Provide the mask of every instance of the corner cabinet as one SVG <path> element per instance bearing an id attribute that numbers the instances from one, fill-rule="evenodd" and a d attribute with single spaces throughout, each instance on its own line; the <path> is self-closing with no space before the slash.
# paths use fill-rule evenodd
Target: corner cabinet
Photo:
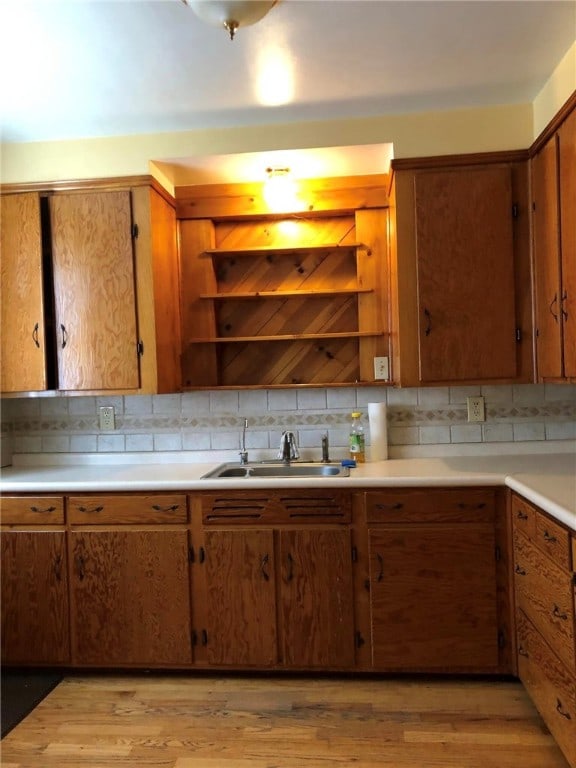
<path id="1" fill-rule="evenodd" d="M 531 159 L 533 207 L 534 287 L 535 296 L 537 375 L 539 381 L 576 381 L 576 109 L 573 109 L 554 133 Z"/>
<path id="2" fill-rule="evenodd" d="M 165 317 L 177 303 L 179 292 L 177 284 L 166 301 L 171 284 L 169 275 L 177 276 L 176 227 L 173 212 L 171 224 L 153 238 L 151 217 L 155 210 L 154 189 L 119 189 L 28 192 L 1 195 L 0 202 L 2 213 L 2 346 L 1 389 L 3 394 L 56 390 L 71 393 L 158 391 L 158 369 L 163 377 L 172 377 L 165 389 L 175 392 L 179 387 L 178 354 L 179 327 L 177 322 L 166 330 Z M 157 343 L 155 314 L 161 319 L 157 324 L 164 336 L 171 336 L 173 362 L 158 361 L 159 351 L 168 359 L 168 344 Z M 164 263 L 163 278 L 154 273 L 154 263 Z M 141 239 L 146 236 L 149 244 L 146 248 Z M 141 221 L 142 235 L 136 222 Z"/>
<path id="3" fill-rule="evenodd" d="M 182 388 L 230 386 L 271 386 L 347 384 L 374 381 L 374 357 L 389 356 L 389 338 L 387 316 L 388 273 L 387 260 L 387 208 L 373 208 L 364 210 L 308 211 L 290 216 L 232 212 L 223 218 L 193 218 L 189 210 L 181 211 L 180 228 L 182 291 Z"/>
<path id="4" fill-rule="evenodd" d="M 528 186 L 527 152 L 394 161 L 391 195 L 391 257 L 394 363 L 395 376 L 402 386 L 443 383 L 530 381 L 532 376 Z"/>

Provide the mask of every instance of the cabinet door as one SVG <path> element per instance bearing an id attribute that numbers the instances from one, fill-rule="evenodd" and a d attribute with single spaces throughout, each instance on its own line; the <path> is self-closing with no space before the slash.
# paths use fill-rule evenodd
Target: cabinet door
<path id="1" fill-rule="evenodd" d="M 281 530 L 280 535 L 280 554 L 282 649 L 283 660 L 286 667 L 309 668 L 353 668 L 355 657 L 351 534 L 348 528 L 334 529 L 311 529 Z"/>
<path id="2" fill-rule="evenodd" d="M 516 377 L 515 291 L 511 169 L 505 166 L 472 169 L 422 171 L 415 175 L 415 211 L 419 330 L 419 368 L 421 382 L 479 380 Z"/>
<path id="3" fill-rule="evenodd" d="M 121 191 L 80 194 L 59 194 L 52 197 L 50 203 L 59 389 L 73 390 L 137 389 L 139 385 L 134 269 L 132 245 L 130 193 Z"/>
<path id="4" fill-rule="evenodd" d="M 76 665 L 113 666 L 118 665 L 151 666 L 189 664 L 191 659 L 190 605 L 187 532 L 183 530 L 104 530 L 95 531 L 75 530 L 70 533 L 72 644 L 72 660 Z"/>
<path id="5" fill-rule="evenodd" d="M 0 387 L 2 392 L 29 391 L 41 391 L 47 388 L 46 374 L 41 225 L 40 202 L 38 193 L 13 194 L 0 197 L 0 212 L 2 224 L 0 231 L 1 275 L 1 378 Z"/>
<path id="6" fill-rule="evenodd" d="M 498 663 L 498 646 L 495 541 L 493 526 L 488 524 L 444 525 L 413 524 L 376 528 L 369 530 L 371 608 L 373 663 L 376 670 L 472 671 L 497 668 Z"/>
<path id="7" fill-rule="evenodd" d="M 2 664 L 64 664 L 69 662 L 68 582 L 67 578 L 65 531 L 37 530 L 33 531 L 14 530 L 2 532 L 1 541 L 2 562 L 1 567 Z"/>
<path id="8" fill-rule="evenodd" d="M 562 301 L 560 277 L 560 232 L 556 136 L 553 136 L 531 160 L 533 205 L 534 278 L 536 313 L 536 343 L 538 379 L 562 377 L 561 305 Z"/>
<path id="9" fill-rule="evenodd" d="M 561 309 L 563 325 L 564 375 L 570 378 L 576 378 L 576 109 L 569 116 L 560 127 L 558 132 L 559 144 L 559 167 L 561 244 L 562 264 L 562 282 Z"/>
<path id="10" fill-rule="evenodd" d="M 205 532 L 207 597 L 207 657 L 210 664 L 221 665 L 266 667 L 276 664 L 278 659 L 277 645 L 273 531 L 269 530 L 209 530 Z"/>

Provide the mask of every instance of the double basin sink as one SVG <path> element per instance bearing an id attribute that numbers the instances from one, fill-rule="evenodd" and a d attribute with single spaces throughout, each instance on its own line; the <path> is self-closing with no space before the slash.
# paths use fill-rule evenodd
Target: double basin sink
<path id="1" fill-rule="evenodd" d="M 349 468 L 334 462 L 319 463 L 313 462 L 293 462 L 289 463 L 275 462 L 250 463 L 244 465 L 237 463 L 223 463 L 210 472 L 203 475 L 202 479 L 244 478 L 248 479 L 269 478 L 288 478 L 325 477 L 349 477 Z"/>

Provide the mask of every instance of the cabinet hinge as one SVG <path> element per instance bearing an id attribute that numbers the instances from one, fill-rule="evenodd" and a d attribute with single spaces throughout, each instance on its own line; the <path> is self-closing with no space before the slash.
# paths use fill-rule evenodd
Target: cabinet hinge
<path id="1" fill-rule="evenodd" d="M 139 229 L 138 225 L 134 223 L 132 226 L 131 230 L 131 234 L 133 239 L 137 239 L 139 235 Z"/>
<path id="2" fill-rule="evenodd" d="M 352 546 L 351 553 L 351 558 L 353 563 L 356 563 L 358 560 L 358 555 L 357 548 L 356 546 Z"/>
<path id="3" fill-rule="evenodd" d="M 499 630 L 498 635 L 498 645 L 499 649 L 503 649 L 506 645 L 505 636 L 504 632 L 501 630 Z"/>
<path id="4" fill-rule="evenodd" d="M 501 560 L 501 550 L 500 546 L 496 545 L 495 548 L 495 558 L 496 562 L 500 562 Z"/>
<path id="5" fill-rule="evenodd" d="M 515 219 L 517 219 L 519 215 L 519 208 L 518 204 L 514 203 L 512 206 L 512 217 Z"/>
<path id="6" fill-rule="evenodd" d="M 517 343 L 520 343 L 522 340 L 522 332 L 521 328 L 517 327 L 515 330 L 515 339 Z"/>
<path id="7" fill-rule="evenodd" d="M 137 355 L 139 356 L 143 356 L 144 352 L 144 345 L 142 340 L 137 341 Z"/>

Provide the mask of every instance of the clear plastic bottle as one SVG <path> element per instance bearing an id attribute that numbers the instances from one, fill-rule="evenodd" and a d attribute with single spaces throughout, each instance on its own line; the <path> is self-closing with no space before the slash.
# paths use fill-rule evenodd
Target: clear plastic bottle
<path id="1" fill-rule="evenodd" d="M 349 436 L 349 445 L 350 457 L 358 463 L 365 463 L 365 439 L 364 428 L 361 419 L 363 415 L 359 412 L 354 412 L 351 414 L 352 420 Z"/>

